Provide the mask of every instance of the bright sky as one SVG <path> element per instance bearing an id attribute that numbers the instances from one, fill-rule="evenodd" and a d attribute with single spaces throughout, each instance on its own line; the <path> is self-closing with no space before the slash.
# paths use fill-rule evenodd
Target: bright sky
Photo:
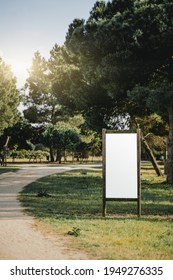
<path id="1" fill-rule="evenodd" d="M 13 72 L 17 78 L 18 82 L 18 87 L 22 87 L 24 85 L 27 74 L 27 69 L 31 66 L 34 53 L 39 50 L 42 55 L 47 58 L 51 49 L 56 44 L 61 45 L 64 43 L 69 24 L 76 18 L 81 18 L 88 19 L 91 10 L 96 0 L 0 0 L 0 55 L 6 63 L 10 64 Z"/>

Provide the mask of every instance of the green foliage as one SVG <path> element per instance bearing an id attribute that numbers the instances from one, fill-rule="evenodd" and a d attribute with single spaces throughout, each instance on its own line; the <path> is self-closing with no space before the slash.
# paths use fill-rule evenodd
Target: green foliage
<path id="1" fill-rule="evenodd" d="M 93 155 L 98 156 L 102 155 L 102 141 L 100 137 L 98 137 L 95 133 L 95 136 L 92 140 L 90 147 L 91 147 L 90 150 L 92 154 Z"/>
<path id="2" fill-rule="evenodd" d="M 79 80 L 80 80 L 80 72 L 77 66 L 72 61 L 72 59 L 69 55 L 65 47 L 60 47 L 56 44 L 51 51 L 49 60 L 47 61 L 42 57 L 39 52 L 36 52 L 34 57 L 32 66 L 29 73 L 29 77 L 26 83 L 26 92 L 30 92 L 24 96 L 24 103 L 27 108 L 24 112 L 24 117 L 33 123 L 50 123 L 55 124 L 59 121 L 63 121 L 69 114 L 69 112 L 74 113 L 74 105 L 77 101 L 75 97 L 71 97 L 70 100 L 66 98 L 67 94 L 67 90 L 69 90 L 69 86 L 71 86 Z M 64 109 L 68 108 L 68 110 Z"/>
<path id="3" fill-rule="evenodd" d="M 32 151 L 27 151 L 26 155 L 25 153 L 25 158 L 29 159 L 30 162 L 32 160 L 37 162 L 38 161 L 40 162 L 45 158 L 49 156 L 49 153 L 46 151 L 38 150 L 34 151 L 36 150 L 30 150 Z"/>
<path id="4" fill-rule="evenodd" d="M 165 81 L 163 80 L 160 84 L 159 86 L 157 83 L 157 87 L 153 86 L 153 84 L 149 84 L 149 86 L 142 86 L 138 85 L 133 88 L 128 94 L 131 100 L 137 103 L 140 109 L 142 109 L 141 107 L 145 104 L 146 108 L 148 108 L 151 112 L 155 112 L 163 117 L 166 122 L 168 122 L 168 109 L 172 107 L 173 107 L 173 83 L 171 82 Z"/>
<path id="5" fill-rule="evenodd" d="M 135 122 L 137 124 L 135 125 L 136 127 L 138 123 L 144 135 L 151 134 L 151 133 L 155 135 L 162 136 L 166 136 L 168 133 L 168 127 L 166 123 L 165 122 L 162 117 L 155 113 L 152 114 L 144 117 L 135 117 L 135 121 L 134 120 L 132 126 L 134 123 Z"/>
<path id="6" fill-rule="evenodd" d="M 164 122 L 163 118 L 155 113 L 152 114 L 144 117 L 136 117 L 130 121 L 132 122 L 131 126 L 134 131 L 139 124 L 142 134 L 144 138 L 147 142 L 153 153 L 155 155 L 160 159 L 160 157 L 164 155 L 165 158 L 166 150 L 166 137 L 168 133 L 168 125 Z M 144 145 L 142 145 L 142 158 L 148 158 Z"/>
<path id="7" fill-rule="evenodd" d="M 173 5 L 172 0 L 147 0 L 143 1 L 137 0 L 113 0 L 106 3 L 102 1 L 97 1 L 94 6 L 87 21 L 76 19 L 70 24 L 64 47 L 55 46 L 51 51 L 51 58 L 47 61 L 36 52 L 33 62 L 33 66 L 30 72 L 30 76 L 27 81 L 27 86 L 29 90 L 29 95 L 26 99 L 28 118 L 33 119 L 37 122 L 56 124 L 60 120 L 66 120 L 67 115 L 81 112 L 86 121 L 87 126 L 100 133 L 102 128 L 122 129 L 130 125 L 136 116 L 144 117 L 155 113 L 159 114 L 168 125 L 168 177 L 168 181 L 173 183 L 173 96 L 173 58 L 172 54 L 173 44 Z M 55 146 L 55 142 L 48 145 Z"/>
<path id="8" fill-rule="evenodd" d="M 102 1 L 96 3 L 91 12 L 90 18 L 85 22 L 76 23 L 75 20 L 70 27 L 66 42 L 67 48 L 75 55 L 80 57 L 80 67 L 83 78 L 93 89 L 95 84 L 106 91 L 106 95 L 112 98 L 114 107 L 112 114 L 114 121 L 118 115 L 129 115 L 130 119 L 139 116 L 143 117 L 152 113 L 156 113 L 163 117 L 164 121 L 168 123 L 168 142 L 167 177 L 169 182 L 173 184 L 173 98 L 173 58 L 172 54 L 173 44 L 173 4 L 172 0 L 147 0 L 143 1 L 135 0 L 113 0 L 106 4 Z"/>
<path id="9" fill-rule="evenodd" d="M 67 234 L 70 235 L 77 237 L 81 234 L 80 233 L 81 229 L 77 227 L 73 227 L 72 230 L 68 231 Z"/>
<path id="10" fill-rule="evenodd" d="M 21 150 L 17 150 L 17 148 L 12 150 L 9 153 L 9 157 L 12 157 L 14 163 L 15 161 L 15 159 L 29 159 L 29 163 L 31 161 L 39 162 L 37 161 L 41 162 L 44 159 L 49 156 L 49 153 L 47 151 L 41 150 L 27 150 L 23 149 Z"/>
<path id="11" fill-rule="evenodd" d="M 130 100 L 127 95 L 127 91 L 132 89 L 137 85 L 145 87 L 150 82 L 157 71 L 162 72 L 164 71 L 164 75 L 171 77 L 172 61 L 172 51 L 173 43 L 172 39 L 173 33 L 173 23 L 171 14 L 173 11 L 173 4 L 171 0 L 163 1 L 150 1 L 114 0 L 106 4 L 102 1 L 95 4 L 87 21 L 76 24 L 76 19 L 69 29 L 69 33 L 67 37 L 66 44 L 69 50 L 80 57 L 80 66 L 81 72 L 87 83 L 92 87 L 97 84 L 102 90 L 106 90 L 106 95 L 113 98 L 114 112 L 127 113 L 131 116 L 143 114 L 148 114 L 148 112 L 158 112 L 158 106 L 163 109 L 173 100 L 171 93 L 170 85 L 166 87 L 162 85 L 162 89 L 157 90 L 151 94 L 143 88 L 139 88 L 140 98 L 140 104 L 134 100 Z M 146 98 L 149 93 L 148 106 L 143 107 L 143 98 Z M 163 102 L 166 106 L 163 108 Z M 136 90 L 134 94 L 138 94 Z"/>
<path id="12" fill-rule="evenodd" d="M 18 108 L 20 102 L 20 98 L 19 93 L 16 87 L 16 80 L 11 71 L 10 66 L 8 66 L 0 57 L 0 134 L 2 133 L 4 129 L 15 124 L 19 116 L 19 111 L 18 113 L 17 106 Z"/>
<path id="13" fill-rule="evenodd" d="M 79 67 L 78 66 L 78 59 L 73 57 L 75 56 L 70 55 L 65 46 L 61 47 L 57 45 L 55 45 L 53 49 L 50 51 L 51 55 L 49 61 L 48 60 L 49 77 L 51 84 L 51 88 L 52 92 L 56 98 L 57 102 L 62 106 L 64 114 L 65 113 L 74 115 L 75 109 L 77 102 L 80 104 L 81 103 L 80 99 L 76 100 L 77 95 L 74 90 L 72 96 L 70 93 L 74 86 L 78 94 L 79 91 L 78 87 L 80 88 L 82 82 L 82 78 Z"/>
<path id="14" fill-rule="evenodd" d="M 33 59 L 33 63 L 31 68 L 29 72 L 29 77 L 26 82 L 26 89 L 27 93 L 24 97 L 24 105 L 28 108 L 24 110 L 24 114 L 25 118 L 29 120 L 32 123 L 55 123 L 62 114 L 61 106 L 60 106 L 56 97 L 54 93 L 51 88 L 51 80 L 49 77 L 49 72 L 50 72 L 47 61 L 42 57 L 39 52 L 36 52 Z"/>
<path id="15" fill-rule="evenodd" d="M 12 157 L 14 163 L 15 159 L 19 158 L 17 159 L 20 159 L 27 157 L 26 156 L 26 151 L 25 153 L 23 149 L 23 151 L 18 151 L 15 149 L 11 151 L 10 152 L 9 156 Z"/>
<path id="16" fill-rule="evenodd" d="M 59 122 L 55 125 L 49 124 L 45 129 L 44 133 L 43 134 L 43 140 L 46 146 L 50 148 L 50 151 L 51 161 L 54 161 L 53 149 L 57 151 L 57 154 L 56 161 L 60 161 L 58 162 L 61 163 L 62 152 L 64 152 L 69 149 L 69 150 L 73 151 L 80 140 L 80 136 L 79 131 L 76 127 L 72 127 L 70 124 L 63 122 Z"/>
<path id="17" fill-rule="evenodd" d="M 14 149 L 17 144 L 17 150 L 25 149 L 26 150 L 31 149 L 31 147 L 30 143 L 38 143 L 42 141 L 41 137 L 40 137 L 42 130 L 42 128 L 40 127 L 33 126 L 24 119 L 22 118 L 20 118 L 16 124 L 11 127 L 5 129 L 0 137 L 0 146 L 3 147 L 7 138 L 7 136 L 11 136 L 9 144 L 9 148 L 12 150 Z"/>
<path id="18" fill-rule="evenodd" d="M 80 140 L 79 135 L 79 131 L 74 127 L 68 124 L 63 122 L 60 122 L 55 125 L 50 124 L 50 125 L 47 126 L 43 135 L 45 142 L 48 146 L 52 146 L 61 150 L 69 149 L 73 149 L 73 148 L 79 141 Z"/>
<path id="19" fill-rule="evenodd" d="M 67 115 L 81 112 L 86 120 L 88 126 L 96 131 L 100 132 L 103 127 L 116 129 L 125 127 L 123 120 L 139 115 L 146 115 L 154 112 L 167 116 L 167 106 L 172 104 L 172 47 L 173 23 L 172 19 L 173 5 L 172 0 L 138 1 L 140 0 L 113 0 L 106 3 L 103 1 L 97 1 L 91 11 L 90 16 L 87 21 L 76 19 L 70 24 L 66 39 L 65 45 L 61 47 L 55 45 L 51 51 L 50 59 L 47 61 L 37 52 L 33 60 L 33 65 L 30 71 L 30 75 L 27 81 L 27 87 L 29 94 L 25 99 L 25 103 L 28 107 L 25 111 L 25 115 L 30 121 L 40 123 L 47 122 L 55 124 L 58 120 L 63 120 Z M 159 80 L 161 82 L 158 87 Z"/>

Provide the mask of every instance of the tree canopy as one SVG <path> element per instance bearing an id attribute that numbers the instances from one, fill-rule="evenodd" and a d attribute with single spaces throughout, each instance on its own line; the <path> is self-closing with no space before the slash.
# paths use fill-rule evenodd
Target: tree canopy
<path id="1" fill-rule="evenodd" d="M 55 124 L 59 121 L 65 120 L 69 113 L 69 109 L 72 115 L 72 108 L 76 100 L 72 94 L 67 100 L 66 96 L 66 92 L 73 86 L 73 83 L 77 84 L 77 79 L 74 78 L 79 74 L 78 68 L 71 62 L 71 58 L 66 51 L 65 47 L 61 47 L 56 44 L 50 52 L 50 57 L 47 61 L 41 56 L 39 52 L 35 53 L 32 66 L 29 72 L 29 76 L 26 82 L 26 89 L 27 93 L 24 98 L 24 103 L 27 108 L 24 112 L 24 116 L 31 122 L 36 123 L 50 123 Z"/>
<path id="2" fill-rule="evenodd" d="M 61 159 L 62 153 L 63 152 L 67 149 L 71 149 L 73 150 L 80 140 L 79 132 L 77 128 L 76 127 L 72 127 L 71 125 L 64 122 L 59 122 L 55 125 L 51 124 L 47 125 L 47 126 L 43 134 L 44 142 L 50 149 L 51 150 L 57 149 L 57 162 L 58 160 L 60 164 L 61 163 Z M 53 156 L 52 153 L 51 156 Z"/>
<path id="3" fill-rule="evenodd" d="M 143 1 L 139 0 L 113 0 L 107 3 L 103 1 L 97 1 L 94 6 L 87 21 L 79 20 L 74 20 L 69 29 L 66 41 L 66 45 L 69 50 L 76 55 L 80 56 L 80 67 L 84 77 L 90 85 L 99 84 L 114 101 L 115 111 L 121 113 L 126 113 L 131 117 L 148 115 L 154 112 L 161 115 L 168 124 L 169 128 L 168 147 L 168 159 L 167 163 L 168 181 L 173 183 L 173 83 L 173 16 L 173 2 L 170 0 L 147 0 Z"/>
<path id="4" fill-rule="evenodd" d="M 19 116 L 18 108 L 20 101 L 19 91 L 17 89 L 16 84 L 16 80 L 11 70 L 9 65 L 7 65 L 0 57 L 0 134 L 2 133 L 4 129 L 15 124 Z"/>
<path id="5" fill-rule="evenodd" d="M 101 85 L 102 89 L 105 89 L 107 94 L 114 98 L 114 104 L 119 112 L 126 111 L 130 114 L 139 113 L 145 113 L 148 108 L 142 110 L 127 98 L 127 91 L 132 89 L 138 84 L 147 86 L 156 70 L 162 68 L 172 61 L 173 33 L 173 24 L 172 20 L 173 4 L 171 0 L 164 1 L 162 0 L 147 1 L 133 0 L 114 0 L 106 4 L 104 1 L 97 1 L 91 11 L 89 19 L 85 22 L 82 20 L 75 19 L 69 28 L 66 40 L 66 45 L 69 50 L 80 57 L 80 66 L 84 77 L 91 86 L 94 84 Z"/>

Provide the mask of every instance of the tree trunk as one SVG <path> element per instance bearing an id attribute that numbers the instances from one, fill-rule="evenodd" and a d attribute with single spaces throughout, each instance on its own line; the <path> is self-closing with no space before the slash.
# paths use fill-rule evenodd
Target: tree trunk
<path id="1" fill-rule="evenodd" d="M 62 155 L 61 150 L 58 150 L 57 153 L 56 160 L 60 165 L 61 163 Z"/>
<path id="2" fill-rule="evenodd" d="M 167 144 L 167 169 L 166 167 L 167 171 L 167 182 L 171 184 L 173 184 L 173 109 L 172 107 L 168 109 L 169 123 L 169 132 Z"/>
<path id="3" fill-rule="evenodd" d="M 146 151 L 148 154 L 152 164 L 155 170 L 157 175 L 159 176 L 163 176 L 162 171 L 160 169 L 154 156 L 151 149 L 150 148 L 145 138 L 142 136 L 142 143 L 144 144 Z"/>
<path id="4" fill-rule="evenodd" d="M 54 152 L 52 147 L 50 147 L 50 161 L 53 162 L 54 162 Z"/>
<path id="5" fill-rule="evenodd" d="M 167 173 L 167 146 L 164 152 L 164 173 L 166 176 Z"/>
<path id="6" fill-rule="evenodd" d="M 63 154 L 64 158 L 64 162 L 67 162 L 67 157 L 65 149 Z"/>

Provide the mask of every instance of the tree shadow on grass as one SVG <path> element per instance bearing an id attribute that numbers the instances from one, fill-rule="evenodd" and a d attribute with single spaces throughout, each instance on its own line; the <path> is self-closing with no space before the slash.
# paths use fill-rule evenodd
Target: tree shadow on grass
<path id="1" fill-rule="evenodd" d="M 21 194 L 20 199 L 27 212 L 32 213 L 33 216 L 46 218 L 50 217 L 58 219 L 102 219 L 102 180 L 100 176 L 98 176 L 96 171 L 87 172 L 85 175 L 79 171 L 74 175 L 73 173 L 55 175 L 42 178 L 31 184 L 25 187 Z M 159 184 L 150 184 L 145 181 L 142 184 L 142 216 L 147 218 L 147 216 L 163 217 L 164 218 L 173 214 L 173 186 L 161 183 Z M 118 214 L 121 218 L 122 214 L 124 219 L 135 217 L 137 214 L 137 202 L 112 201 L 107 203 L 108 218 L 118 218 Z M 47 193 L 47 196 L 38 196 L 39 192 Z"/>

